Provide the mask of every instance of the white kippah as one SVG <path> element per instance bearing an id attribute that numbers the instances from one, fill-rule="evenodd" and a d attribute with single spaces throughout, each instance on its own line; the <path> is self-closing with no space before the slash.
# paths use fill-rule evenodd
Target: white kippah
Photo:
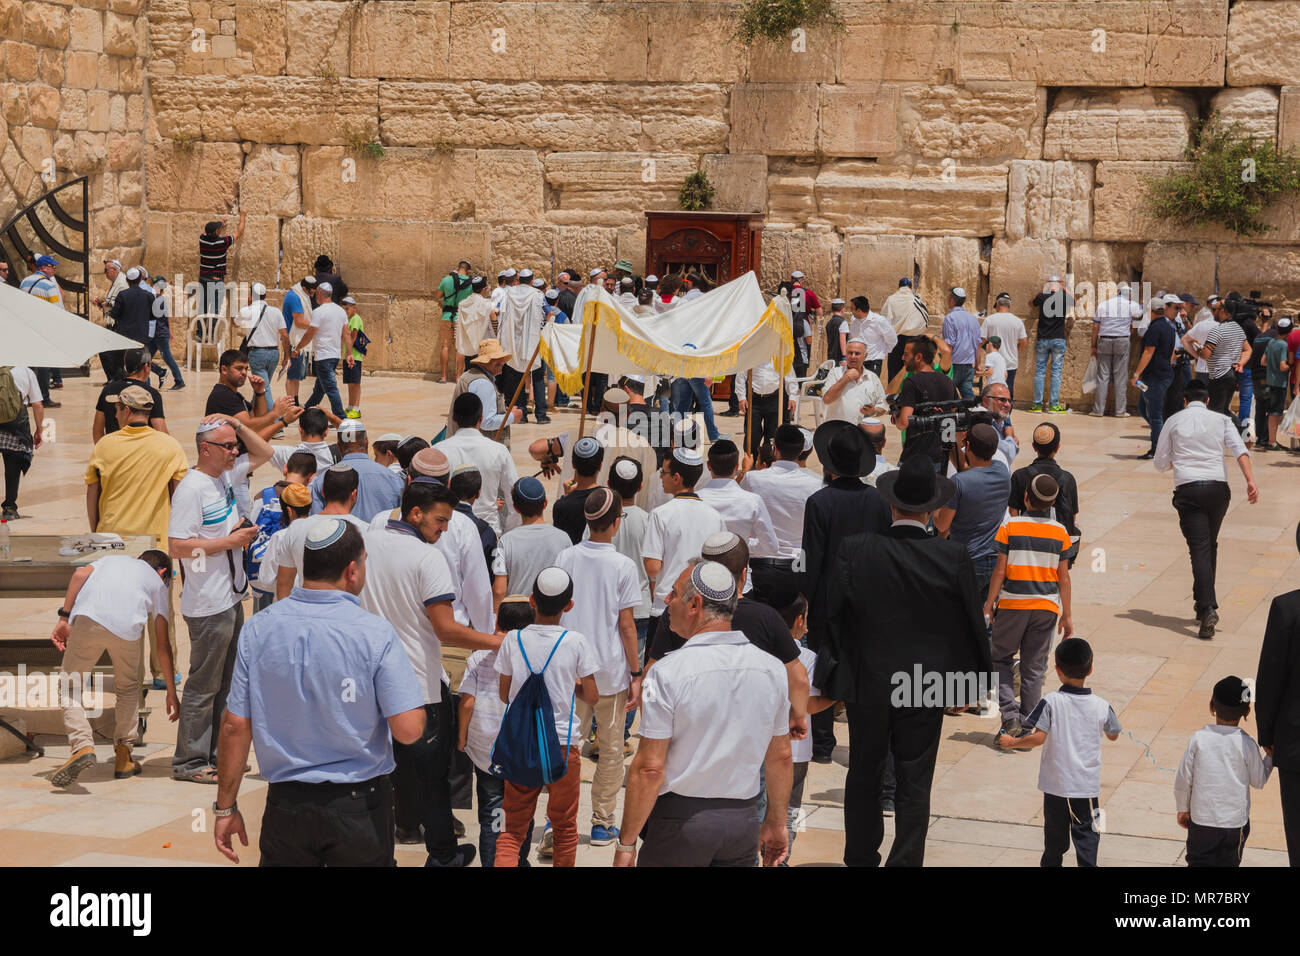
<path id="1" fill-rule="evenodd" d="M 325 548 L 339 540 L 346 530 L 347 522 L 340 518 L 330 518 L 326 517 L 315 521 L 308 530 L 304 546 L 309 550 L 319 550 Z"/>
<path id="2" fill-rule="evenodd" d="M 678 447 L 672 450 L 674 458 L 681 464 L 690 466 L 695 465 L 703 465 L 703 458 L 697 450 L 683 447 Z"/>
<path id="3" fill-rule="evenodd" d="M 730 571 L 720 563 L 709 561 L 696 564 L 690 577 L 695 590 L 708 599 L 716 601 L 727 601 L 736 593 L 736 582 Z"/>
<path id="4" fill-rule="evenodd" d="M 614 467 L 614 473 L 623 480 L 629 481 L 634 480 L 637 476 L 639 468 L 637 462 L 629 458 L 625 458 L 618 461 Z"/>
<path id="5" fill-rule="evenodd" d="M 715 532 L 706 539 L 701 550 L 701 556 L 706 557 L 728 553 L 733 549 L 740 539 L 736 533 L 729 531 Z"/>
<path id="6" fill-rule="evenodd" d="M 559 596 L 570 586 L 571 580 L 567 572 L 560 568 L 552 566 L 544 569 L 539 573 L 535 581 L 535 588 L 542 594 L 549 597 Z"/>

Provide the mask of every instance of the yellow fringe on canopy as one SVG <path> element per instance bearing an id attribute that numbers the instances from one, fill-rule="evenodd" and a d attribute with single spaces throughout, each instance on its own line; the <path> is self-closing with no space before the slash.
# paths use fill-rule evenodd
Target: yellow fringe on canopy
<path id="1" fill-rule="evenodd" d="M 793 366 L 793 341 L 790 321 L 773 301 L 750 331 L 733 346 L 717 354 L 706 356 L 692 356 L 665 350 L 623 329 L 617 311 L 602 301 L 590 301 L 585 304 L 577 370 L 561 373 L 544 338 L 542 342 L 542 353 L 555 374 L 559 387 L 568 394 L 576 394 L 582 391 L 592 324 L 597 326 L 599 336 L 601 327 L 616 336 L 617 350 L 631 362 L 641 368 L 659 375 L 690 378 L 712 378 L 737 365 L 739 350 L 749 338 L 768 327 L 776 331 L 781 341 L 780 355 L 772 355 L 774 366 L 781 359 L 779 372 L 783 376 L 791 371 Z"/>

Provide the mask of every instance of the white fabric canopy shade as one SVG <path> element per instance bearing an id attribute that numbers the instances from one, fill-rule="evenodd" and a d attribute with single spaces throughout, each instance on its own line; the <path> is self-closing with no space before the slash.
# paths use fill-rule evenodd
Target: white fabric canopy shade
<path id="1" fill-rule="evenodd" d="M 573 394 L 581 390 L 593 324 L 596 328 L 591 370 L 612 375 L 644 373 L 683 377 L 717 377 L 751 369 L 783 356 L 782 373 L 792 368 L 793 350 L 790 313 L 780 297 L 765 305 L 756 277 L 749 272 L 701 296 L 656 315 L 636 315 L 603 289 L 589 295 L 581 310 L 583 324 L 547 324 L 542 333 L 542 351 L 562 389 Z"/>
<path id="2" fill-rule="evenodd" d="M 87 321 L 77 315 L 6 284 L 0 284 L 0 364 L 62 368 L 79 366 L 93 355 L 100 352 L 139 348 L 140 343 Z"/>

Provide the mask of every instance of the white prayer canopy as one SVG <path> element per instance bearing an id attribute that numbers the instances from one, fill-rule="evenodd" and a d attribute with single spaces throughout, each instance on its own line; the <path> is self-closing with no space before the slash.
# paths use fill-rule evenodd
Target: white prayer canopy
<path id="1" fill-rule="evenodd" d="M 542 331 L 542 350 L 562 389 L 573 394 L 581 390 L 593 326 L 597 326 L 591 370 L 614 375 L 646 373 L 682 377 L 717 377 L 751 369 L 783 356 L 782 371 L 792 368 L 793 348 L 789 309 L 780 298 L 766 305 L 753 271 L 734 280 L 658 315 L 637 315 L 602 289 L 591 294 L 581 309 L 582 324 L 558 325 L 550 323 Z"/>
<path id="2" fill-rule="evenodd" d="M 7 284 L 0 283 L 0 359 L 6 365 L 64 368 L 79 366 L 93 355 L 101 352 L 140 348 L 140 343 L 88 321 L 78 315 Z"/>

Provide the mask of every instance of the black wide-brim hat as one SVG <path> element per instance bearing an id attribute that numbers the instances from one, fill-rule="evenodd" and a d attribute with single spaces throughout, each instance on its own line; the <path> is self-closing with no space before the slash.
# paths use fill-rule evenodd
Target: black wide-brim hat
<path id="1" fill-rule="evenodd" d="M 956 486 L 951 480 L 936 473 L 931 458 L 923 455 L 915 455 L 903 461 L 898 469 L 879 476 L 876 480 L 876 489 L 888 504 L 905 511 L 916 513 L 933 511 L 947 503 L 955 492 Z"/>
<path id="2" fill-rule="evenodd" d="M 869 474 L 875 469 L 876 461 L 875 451 L 868 438 L 857 425 L 841 420 L 833 420 L 822 423 L 814 432 L 813 443 L 817 458 L 824 468 L 839 477 L 861 477 Z"/>

